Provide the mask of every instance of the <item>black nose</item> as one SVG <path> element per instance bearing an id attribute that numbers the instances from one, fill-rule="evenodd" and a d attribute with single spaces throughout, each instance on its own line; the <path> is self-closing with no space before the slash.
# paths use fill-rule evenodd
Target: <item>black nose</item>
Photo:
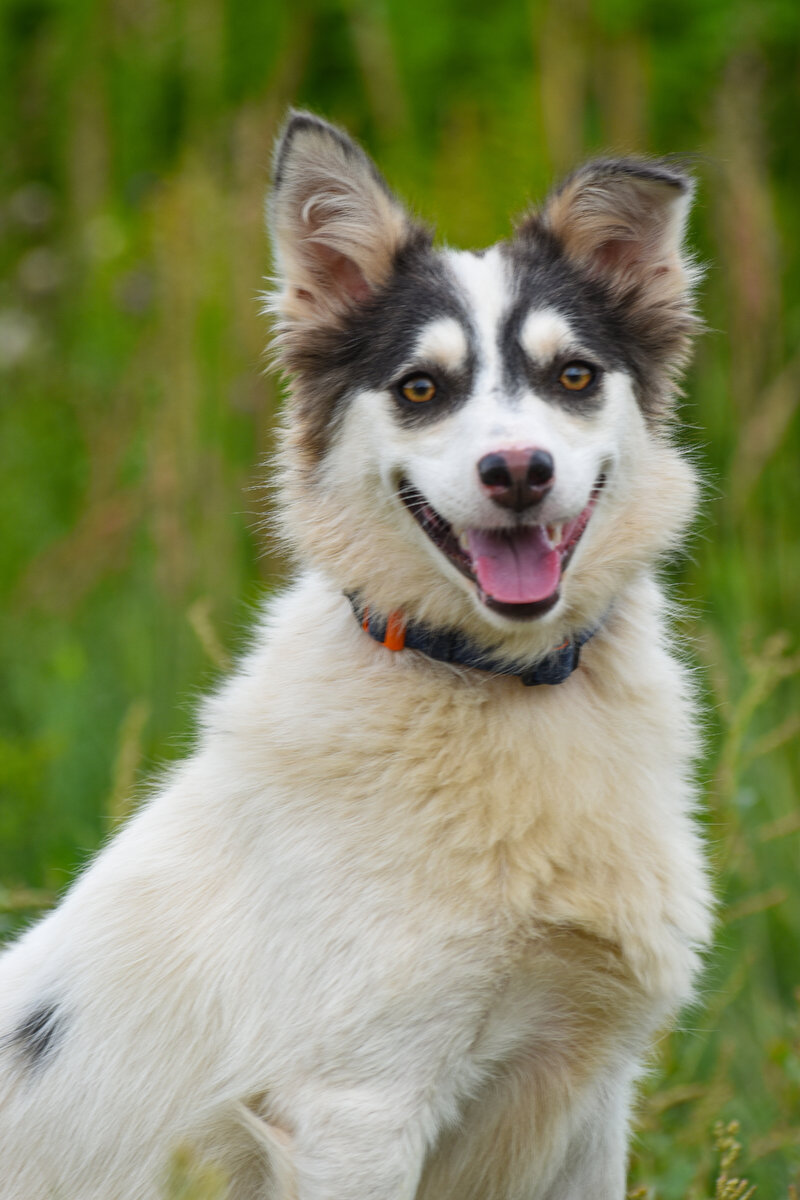
<path id="1" fill-rule="evenodd" d="M 539 503 L 553 484 L 555 467 L 553 457 L 548 451 L 538 448 L 512 449 L 489 452 L 477 464 L 480 481 L 484 489 L 495 503 L 518 512 Z"/>

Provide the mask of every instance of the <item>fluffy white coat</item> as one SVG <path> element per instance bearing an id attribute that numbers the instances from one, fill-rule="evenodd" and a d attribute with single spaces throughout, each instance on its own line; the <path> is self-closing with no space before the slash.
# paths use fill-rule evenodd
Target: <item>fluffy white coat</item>
<path id="1" fill-rule="evenodd" d="M 655 1031 L 687 1000 L 709 932 L 709 893 L 693 811 L 692 763 L 696 742 L 690 679 L 671 648 L 652 561 L 684 525 L 694 497 L 691 472 L 663 435 L 646 428 L 626 378 L 619 378 L 594 425 L 530 407 L 564 442 L 565 474 L 577 494 L 611 444 L 618 473 L 566 578 L 564 600 L 545 620 L 519 625 L 480 613 L 474 598 L 382 488 L 394 467 L 379 460 L 387 439 L 420 481 L 428 464 L 482 452 L 503 417 L 495 412 L 483 432 L 467 406 L 444 431 L 393 437 L 390 401 L 366 393 L 352 402 L 312 488 L 290 478 L 288 528 L 312 564 L 275 600 L 235 674 L 204 707 L 197 747 L 74 885 L 60 906 L 0 959 L 0 1197 L 4 1200 L 151 1200 L 160 1195 L 170 1153 L 184 1143 L 225 1167 L 235 1200 L 622 1200 L 632 1084 Z M 574 675 L 559 686 L 524 688 L 517 679 L 431 662 L 415 651 L 391 652 L 362 632 L 341 589 L 359 575 L 370 582 L 372 602 L 390 604 L 398 588 L 427 620 L 456 619 L 465 630 L 504 635 L 507 655 L 542 652 L 582 620 L 603 618 Z M 53 1022 L 38 1062 L 18 1031 L 37 1009 Z M 557 342 L 563 328 L 548 317 L 526 327 Z M 360 297 L 366 269 L 353 278 L 349 259 L 344 290 Z M 439 322 L 435 333 L 451 357 L 460 344 Z M 393 247 L 401 219 L 389 205 Z M 294 301 L 308 303 L 307 279 Z"/>

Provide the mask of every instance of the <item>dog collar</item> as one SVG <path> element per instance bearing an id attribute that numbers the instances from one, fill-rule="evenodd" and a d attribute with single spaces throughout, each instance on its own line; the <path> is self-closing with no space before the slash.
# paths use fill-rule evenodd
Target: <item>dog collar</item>
<path id="1" fill-rule="evenodd" d="M 386 619 L 361 603 L 357 593 L 347 593 L 347 597 L 362 628 L 374 639 L 392 651 L 414 649 L 437 661 L 474 668 L 488 673 L 518 677 L 525 686 L 556 685 L 565 681 L 579 666 L 581 648 L 597 632 L 597 628 L 577 634 L 549 652 L 546 656 L 532 664 L 509 664 L 498 660 L 456 630 L 433 630 L 421 624 L 406 621 L 401 610 L 394 610 Z"/>

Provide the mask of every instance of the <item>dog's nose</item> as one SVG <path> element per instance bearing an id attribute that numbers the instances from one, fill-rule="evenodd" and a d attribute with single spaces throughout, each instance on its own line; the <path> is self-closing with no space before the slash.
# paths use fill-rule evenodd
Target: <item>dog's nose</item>
<path id="1" fill-rule="evenodd" d="M 548 451 L 538 448 L 512 449 L 489 452 L 481 458 L 477 465 L 479 478 L 484 490 L 495 503 L 518 512 L 537 504 L 542 500 L 554 482 L 555 466 L 552 455 Z"/>

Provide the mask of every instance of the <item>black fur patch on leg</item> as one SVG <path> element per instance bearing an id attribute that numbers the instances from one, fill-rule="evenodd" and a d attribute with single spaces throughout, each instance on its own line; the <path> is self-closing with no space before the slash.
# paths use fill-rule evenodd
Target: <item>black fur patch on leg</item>
<path id="1" fill-rule="evenodd" d="M 23 1051 L 31 1066 L 39 1066 L 53 1053 L 63 1032 L 64 1023 L 63 1014 L 54 1002 L 41 1004 L 32 1010 L 11 1034 L 9 1041 Z"/>

